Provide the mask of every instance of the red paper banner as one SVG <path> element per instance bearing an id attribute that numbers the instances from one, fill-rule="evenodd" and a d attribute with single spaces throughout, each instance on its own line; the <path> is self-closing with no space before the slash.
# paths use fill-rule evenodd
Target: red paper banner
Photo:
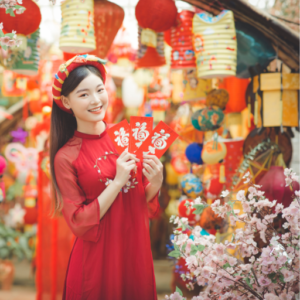
<path id="1" fill-rule="evenodd" d="M 153 118 L 151 117 L 143 117 L 134 116 L 130 117 L 130 123 L 131 131 L 129 145 L 129 152 L 131 153 L 135 153 L 149 136 L 152 133 L 153 129 Z"/>
<path id="2" fill-rule="evenodd" d="M 159 158 L 163 155 L 175 140 L 178 136 L 179 135 L 175 132 L 168 126 L 162 121 L 161 120 L 152 132 L 141 146 L 136 153 L 137 157 L 142 158 L 143 154 L 143 153 L 157 156 Z"/>
<path id="3" fill-rule="evenodd" d="M 125 150 L 128 148 L 129 144 L 130 130 L 130 126 L 125 118 L 124 120 L 112 127 L 107 130 L 107 132 L 110 137 L 116 148 L 118 153 L 120 154 Z"/>

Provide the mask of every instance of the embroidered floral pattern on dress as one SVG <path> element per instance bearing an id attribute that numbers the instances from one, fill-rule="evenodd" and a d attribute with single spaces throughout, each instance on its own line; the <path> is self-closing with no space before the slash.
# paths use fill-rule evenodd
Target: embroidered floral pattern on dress
<path id="1" fill-rule="evenodd" d="M 125 193 L 126 193 L 131 189 L 135 188 L 138 183 L 138 182 L 136 179 L 136 171 L 133 171 L 134 175 L 133 178 L 130 174 L 129 176 L 129 179 L 127 183 L 123 186 L 120 191 L 122 191 Z M 107 159 L 108 155 L 113 155 L 118 156 L 120 155 L 111 151 L 109 152 L 105 152 L 105 155 L 103 155 L 96 159 L 96 161 L 94 167 L 98 169 L 98 173 L 101 174 L 101 171 L 99 166 L 98 165 L 98 161 L 105 160 Z M 107 186 L 114 180 L 108 178 L 104 178 L 106 179 L 104 180 L 100 178 L 100 182 L 105 183 L 106 187 Z"/>

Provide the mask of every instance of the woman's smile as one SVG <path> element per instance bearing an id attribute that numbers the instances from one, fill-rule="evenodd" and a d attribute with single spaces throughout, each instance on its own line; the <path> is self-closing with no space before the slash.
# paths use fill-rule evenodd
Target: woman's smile
<path id="1" fill-rule="evenodd" d="M 89 110 L 88 111 L 94 114 L 99 114 L 103 111 L 102 110 L 103 105 L 101 105 L 93 109 Z"/>

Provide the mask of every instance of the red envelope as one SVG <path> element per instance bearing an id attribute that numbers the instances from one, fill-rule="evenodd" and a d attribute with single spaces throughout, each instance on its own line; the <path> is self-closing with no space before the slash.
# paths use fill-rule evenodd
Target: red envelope
<path id="1" fill-rule="evenodd" d="M 179 135 L 175 132 L 167 125 L 162 121 L 161 120 L 149 136 L 141 146 L 136 153 L 137 157 L 141 158 L 143 157 L 143 153 L 157 156 L 159 159 L 166 151 L 176 139 Z"/>
<path id="2" fill-rule="evenodd" d="M 152 132 L 153 130 L 153 118 L 151 117 L 143 117 L 133 116 L 131 117 L 130 118 L 130 124 L 131 130 L 129 146 L 129 152 L 131 153 L 135 153 Z"/>
<path id="3" fill-rule="evenodd" d="M 130 130 L 130 126 L 125 118 L 124 120 L 112 127 L 107 130 L 107 132 L 109 136 L 114 144 L 119 154 L 120 154 L 125 150 L 128 148 L 129 144 Z"/>

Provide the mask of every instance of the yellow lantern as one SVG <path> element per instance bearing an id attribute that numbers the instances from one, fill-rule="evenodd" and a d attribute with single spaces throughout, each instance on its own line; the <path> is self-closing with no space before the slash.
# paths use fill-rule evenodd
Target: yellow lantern
<path id="1" fill-rule="evenodd" d="M 94 32 L 94 0 L 86 0 L 83 2 L 79 0 L 66 0 L 61 4 L 62 17 L 61 32 L 59 42 L 60 48 L 63 52 L 72 53 L 85 53 L 90 52 L 96 49 L 96 46 Z"/>
<path id="2" fill-rule="evenodd" d="M 203 13 L 195 14 L 193 19 L 194 47 L 196 56 L 197 74 L 199 78 L 206 78 L 236 76 L 237 54 L 237 48 L 236 33 L 233 12 L 224 9 L 218 16 L 214 17 L 209 16 L 207 13 Z"/>
<path id="3" fill-rule="evenodd" d="M 213 139 L 215 140 L 206 143 L 203 148 L 202 153 L 202 159 L 204 163 L 209 164 L 215 164 L 221 162 L 225 157 L 227 153 L 227 150 L 226 145 L 222 142 L 218 142 L 216 138 Z"/>

